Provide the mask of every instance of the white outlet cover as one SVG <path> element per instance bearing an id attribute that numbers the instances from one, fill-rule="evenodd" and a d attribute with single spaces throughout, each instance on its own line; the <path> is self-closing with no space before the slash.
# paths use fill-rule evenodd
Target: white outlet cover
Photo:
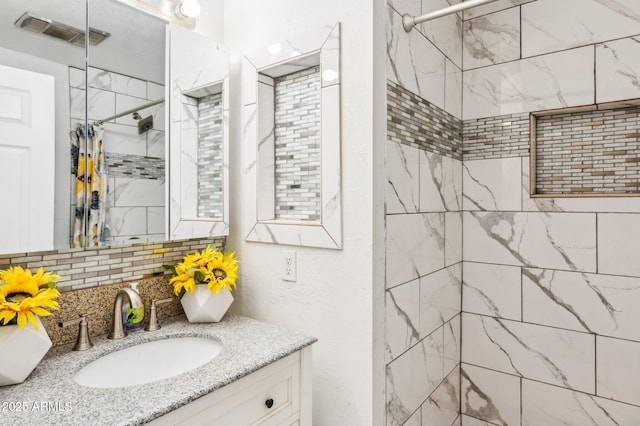
<path id="1" fill-rule="evenodd" d="M 297 269 L 296 260 L 296 252 L 293 250 L 282 250 L 282 257 L 281 276 L 282 280 L 287 281 L 295 282 L 296 280 Z"/>

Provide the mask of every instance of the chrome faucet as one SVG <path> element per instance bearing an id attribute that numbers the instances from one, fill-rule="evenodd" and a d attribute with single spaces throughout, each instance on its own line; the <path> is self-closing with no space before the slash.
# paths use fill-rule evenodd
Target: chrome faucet
<path id="1" fill-rule="evenodd" d="M 124 330 L 122 316 L 122 307 L 124 296 L 128 297 L 131 307 L 136 308 L 143 306 L 143 303 L 139 295 L 132 288 L 123 288 L 117 293 L 114 304 L 114 319 L 112 331 L 108 334 L 108 339 L 120 339 L 126 337 L 127 335 L 126 331 Z"/>

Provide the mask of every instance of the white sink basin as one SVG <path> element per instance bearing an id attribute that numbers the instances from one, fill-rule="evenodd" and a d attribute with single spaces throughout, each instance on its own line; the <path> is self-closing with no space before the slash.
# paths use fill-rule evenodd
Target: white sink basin
<path id="1" fill-rule="evenodd" d="M 197 337 L 175 337 L 132 346 L 106 355 L 92 362 L 77 372 L 74 377 L 75 382 L 83 386 L 95 388 L 110 388 L 123 387 L 143 384 L 175 376 L 199 367 L 218 356 L 222 350 L 222 344 L 212 339 Z"/>

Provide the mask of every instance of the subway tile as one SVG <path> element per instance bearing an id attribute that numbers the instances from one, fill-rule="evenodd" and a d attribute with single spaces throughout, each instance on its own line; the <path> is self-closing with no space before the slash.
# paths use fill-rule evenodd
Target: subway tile
<path id="1" fill-rule="evenodd" d="M 164 180 L 144 179 L 138 179 L 116 178 L 111 188 L 113 188 L 113 196 L 114 206 L 119 207 L 151 206 L 154 207 L 164 206 L 165 201 Z"/>

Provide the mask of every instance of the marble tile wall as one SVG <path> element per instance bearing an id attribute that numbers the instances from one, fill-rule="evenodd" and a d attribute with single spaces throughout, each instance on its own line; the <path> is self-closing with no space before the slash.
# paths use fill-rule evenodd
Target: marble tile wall
<path id="1" fill-rule="evenodd" d="M 401 13 L 417 14 L 449 5 L 446 0 L 394 0 L 389 3 L 387 74 L 388 129 L 386 147 L 386 277 L 385 330 L 387 425 L 460 425 L 460 363 L 462 260 L 462 218 L 461 85 L 462 81 L 461 18 L 456 15 L 424 25 L 408 34 L 401 28 Z"/>
<path id="2" fill-rule="evenodd" d="M 153 116 L 153 128 L 142 135 L 138 134 L 137 121 L 129 115 L 104 123 L 104 148 L 109 180 L 108 214 L 107 225 L 108 231 L 105 245 L 160 241 L 166 239 L 164 227 L 155 226 L 165 219 L 156 217 L 160 211 L 156 208 L 164 206 L 164 191 L 165 124 L 164 103 L 138 111 L 142 117 Z M 96 68 L 88 67 L 88 118 L 90 123 L 164 97 L 164 85 Z M 71 123 L 72 127 L 84 118 L 85 102 L 84 98 L 85 78 L 83 71 L 70 67 L 70 91 Z"/>
<path id="3" fill-rule="evenodd" d="M 513 141 L 528 134 L 527 128 L 512 132 L 508 131 L 517 117 L 525 120 L 530 111 L 634 98 L 639 94 L 640 66 L 637 38 L 640 33 L 640 2 L 587 0 L 508 2 L 502 0 L 464 14 L 463 99 L 464 134 L 474 136 L 463 138 L 463 242 L 461 389 L 462 425 L 640 425 L 640 390 L 635 379 L 640 373 L 640 336 L 637 331 L 637 301 L 640 297 L 640 268 L 637 263 L 640 237 L 640 201 L 636 198 L 564 198 L 532 199 L 529 195 L 529 156 L 525 145 L 515 146 Z M 622 133 L 637 132 L 633 125 Z M 628 175 L 637 181 L 637 171 Z"/>

